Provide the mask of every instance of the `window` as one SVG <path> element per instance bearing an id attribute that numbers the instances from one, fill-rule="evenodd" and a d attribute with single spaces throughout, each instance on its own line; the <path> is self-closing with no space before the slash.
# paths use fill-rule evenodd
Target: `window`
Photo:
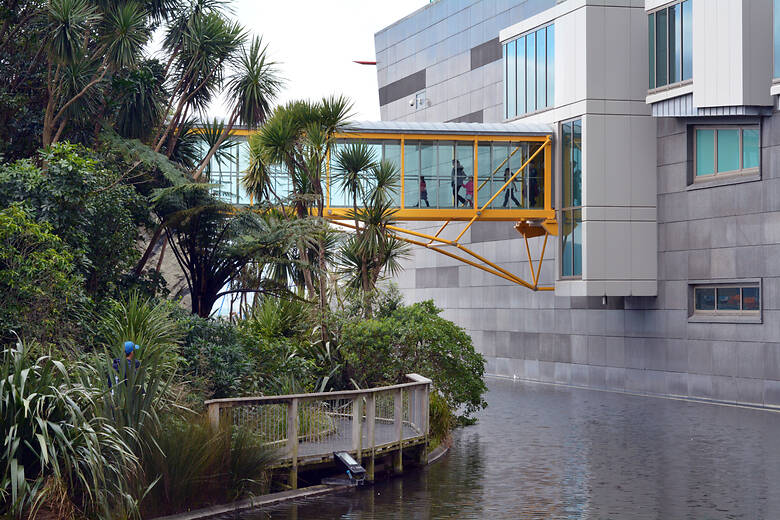
<path id="1" fill-rule="evenodd" d="M 527 34 L 507 43 L 503 47 L 505 84 L 505 115 L 506 119 L 554 106 L 554 27 L 550 25 Z"/>
<path id="2" fill-rule="evenodd" d="M 694 302 L 693 317 L 700 316 L 704 317 L 713 316 L 736 316 L 759 317 L 761 308 L 760 293 L 760 288 L 757 282 L 737 284 L 699 285 L 693 286 L 693 298 Z"/>
<path id="3" fill-rule="evenodd" d="M 774 34 L 774 72 L 773 76 L 776 78 L 780 78 L 780 0 L 774 0 L 773 20 Z"/>
<path id="4" fill-rule="evenodd" d="M 563 123 L 561 128 L 562 138 L 562 221 L 563 225 L 561 233 L 561 277 L 578 277 L 582 275 L 582 200 L 581 193 L 582 163 L 582 130 L 581 119 Z"/>
<path id="5" fill-rule="evenodd" d="M 234 144 L 227 146 L 224 154 L 215 154 L 207 165 L 205 171 L 210 183 L 214 185 L 211 190 L 213 194 L 226 203 L 243 205 L 251 202 L 250 197 L 240 180 L 249 166 L 249 148 L 248 141 L 242 139 Z M 201 157 L 205 157 L 210 147 L 204 140 L 200 140 L 198 145 Z"/>
<path id="6" fill-rule="evenodd" d="M 726 126 L 722 127 L 695 127 L 694 149 L 694 164 L 695 180 L 709 178 L 720 175 L 731 174 L 757 173 L 759 167 L 760 147 L 759 130 L 758 126 Z"/>
<path id="7" fill-rule="evenodd" d="M 649 67 L 649 89 L 654 89 L 692 79 L 692 0 L 685 0 L 649 14 L 648 19 Z"/>

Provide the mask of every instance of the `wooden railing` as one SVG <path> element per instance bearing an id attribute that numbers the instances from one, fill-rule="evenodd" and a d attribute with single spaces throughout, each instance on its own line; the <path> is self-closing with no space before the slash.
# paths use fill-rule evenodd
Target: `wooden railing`
<path id="1" fill-rule="evenodd" d="M 331 459 L 333 451 L 348 451 L 359 461 L 364 461 L 369 481 L 374 479 L 374 463 L 376 456 L 392 452 L 394 469 L 402 472 L 402 448 L 412 445 L 427 445 L 429 433 L 429 397 L 432 381 L 417 374 L 408 374 L 408 383 L 362 390 L 206 400 L 210 422 L 217 428 L 222 422 L 255 430 L 266 445 L 277 447 L 280 451 L 280 465 L 290 467 L 290 487 L 297 488 L 297 472 L 300 465 L 318 463 Z"/>

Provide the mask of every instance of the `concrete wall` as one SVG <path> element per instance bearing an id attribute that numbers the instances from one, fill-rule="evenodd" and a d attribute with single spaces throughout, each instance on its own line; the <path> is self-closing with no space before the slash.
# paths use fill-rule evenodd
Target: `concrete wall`
<path id="1" fill-rule="evenodd" d="M 375 39 L 378 81 L 380 92 L 380 111 L 382 120 L 494 122 L 502 120 L 503 110 L 501 47 L 498 42 L 499 30 L 555 5 L 557 0 L 441 0 L 432 3 L 377 33 Z M 411 106 L 409 102 L 419 92 L 424 92 L 427 103 L 423 108 Z"/>
<path id="2" fill-rule="evenodd" d="M 557 121 L 586 114 L 585 145 L 594 156 L 590 170 L 608 167 L 596 161 L 613 160 L 623 164 L 642 154 L 650 154 L 651 166 L 641 172 L 647 184 L 637 190 L 641 203 L 657 207 L 657 232 L 649 243 L 658 266 L 657 296 L 607 297 L 535 293 L 427 250 L 416 248 L 397 281 L 409 302 L 432 298 L 444 311 L 444 315 L 468 330 L 478 350 L 486 356 L 488 373 L 526 379 L 651 394 L 683 396 L 780 407 L 780 129 L 780 114 L 748 120 L 761 123 L 761 177 L 734 178 L 723 184 L 689 186 L 689 124 L 746 122 L 747 118 L 650 118 L 642 103 L 646 90 L 646 70 L 641 79 L 625 78 L 645 91 L 622 101 L 622 106 L 633 117 L 641 117 L 652 136 L 633 134 L 623 119 L 594 113 L 609 106 L 604 100 L 575 99 L 583 83 L 568 80 L 556 61 L 556 104 L 568 96 L 559 86 L 571 90 L 572 102 L 529 118 L 534 121 L 555 115 Z M 690 282 L 695 281 L 761 280 L 763 317 L 760 323 L 698 323 L 689 319 Z M 478 253 L 521 275 L 529 276 L 524 243 L 508 223 L 476 223 L 463 238 Z M 405 29 L 389 34 L 394 27 L 429 27 L 434 17 L 426 11 L 441 8 L 437 23 L 456 31 L 455 14 L 476 5 L 491 3 L 441 0 L 377 35 L 378 49 L 396 48 L 385 69 L 404 59 L 403 48 L 412 56 L 415 46 L 404 47 Z M 460 116 L 448 101 L 432 99 L 430 107 L 421 111 L 387 105 L 382 112 L 384 119 L 417 119 L 440 121 Z M 502 120 L 503 90 L 477 87 L 481 92 L 467 108 L 471 112 L 483 110 L 485 122 Z M 633 184 L 614 186 L 590 184 L 587 199 L 607 202 L 627 196 Z M 446 83 L 449 99 L 456 99 L 472 92 L 465 75 L 452 68 L 459 81 Z M 515 2 L 502 13 L 520 9 L 538 14 L 553 3 L 529 2 Z M 555 264 L 545 261 L 540 279 L 544 282 L 556 280 Z M 636 49 L 614 49 L 617 43 L 608 41 L 598 53 L 641 53 Z M 620 158 L 599 157 L 607 143 L 616 143 Z M 646 26 L 629 33 L 643 40 L 646 52 Z M 486 67 L 483 81 L 491 85 L 498 76 Z M 618 32 L 615 22 L 603 19 L 604 32 Z M 437 222 L 412 226 L 430 232 L 438 230 Z M 531 240 L 532 256 L 538 258 L 542 241 Z M 603 242 L 610 247 L 620 247 L 628 237 Z M 457 236 L 463 224 L 450 227 L 447 236 Z M 590 251 L 589 262 L 600 262 L 595 248 Z M 522 21 L 509 19 L 499 30 Z M 478 17 L 462 23 L 478 24 Z M 399 77 L 387 74 L 386 83 Z M 429 72 L 424 60 L 417 65 Z M 606 248 L 605 258 L 616 253 Z M 508 4 L 495 2 L 496 10 Z M 645 7 L 640 0 L 631 6 Z M 555 9 L 567 9 L 566 2 Z M 426 21 L 414 21 L 420 14 Z"/>

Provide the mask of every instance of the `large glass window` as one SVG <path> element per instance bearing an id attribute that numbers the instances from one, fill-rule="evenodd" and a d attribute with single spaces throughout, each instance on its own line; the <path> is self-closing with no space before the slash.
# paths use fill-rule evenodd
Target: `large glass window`
<path id="1" fill-rule="evenodd" d="M 239 139 L 236 143 L 227 147 L 223 153 L 214 155 L 207 166 L 205 172 L 211 184 L 215 185 L 211 192 L 225 202 L 233 204 L 250 204 L 250 198 L 241 181 L 249 165 L 249 153 L 248 142 L 244 139 Z M 203 140 L 200 144 L 201 156 L 205 156 L 209 149 L 208 144 Z"/>
<path id="2" fill-rule="evenodd" d="M 652 89 L 692 79 L 692 0 L 686 0 L 649 14 L 648 23 L 649 65 L 649 88 Z"/>
<path id="3" fill-rule="evenodd" d="M 698 285 L 693 287 L 694 295 L 694 303 L 693 316 L 759 316 L 761 307 L 759 283 L 745 283 L 743 284 L 730 284 Z"/>
<path id="4" fill-rule="evenodd" d="M 506 68 L 506 104 L 507 118 L 512 117 L 517 113 L 516 102 L 517 98 L 515 93 L 517 77 L 518 77 L 516 65 L 517 60 L 516 49 L 516 42 L 513 41 L 505 46 Z"/>
<path id="5" fill-rule="evenodd" d="M 505 117 L 509 119 L 524 114 L 554 106 L 554 54 L 555 50 L 554 35 L 554 27 L 551 25 L 526 34 L 504 45 L 503 52 L 505 64 Z"/>
<path id="6" fill-rule="evenodd" d="M 581 192 L 582 176 L 582 129 L 581 120 L 576 120 L 563 123 L 561 129 L 562 137 L 561 141 L 562 155 L 562 213 L 561 248 L 561 277 L 578 277 L 582 275 L 582 214 L 581 210 L 582 202 Z"/>
<path id="7" fill-rule="evenodd" d="M 760 152 L 759 129 L 755 126 L 744 127 L 736 126 L 726 127 L 695 127 L 695 137 L 694 141 L 695 151 L 695 160 L 694 169 L 696 179 L 700 179 L 725 174 L 755 173 L 758 169 Z"/>

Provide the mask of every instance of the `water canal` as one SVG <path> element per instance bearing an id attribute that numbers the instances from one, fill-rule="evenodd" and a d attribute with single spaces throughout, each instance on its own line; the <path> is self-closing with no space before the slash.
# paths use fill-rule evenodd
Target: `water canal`
<path id="1" fill-rule="evenodd" d="M 246 514 L 242 520 L 281 519 L 456 519 L 542 518 L 561 519 L 776 519 L 780 517 L 780 413 L 768 411 L 491 379 L 487 399 L 489 407 L 479 415 L 479 424 L 457 431 L 451 453 L 431 467 L 360 490 Z"/>

